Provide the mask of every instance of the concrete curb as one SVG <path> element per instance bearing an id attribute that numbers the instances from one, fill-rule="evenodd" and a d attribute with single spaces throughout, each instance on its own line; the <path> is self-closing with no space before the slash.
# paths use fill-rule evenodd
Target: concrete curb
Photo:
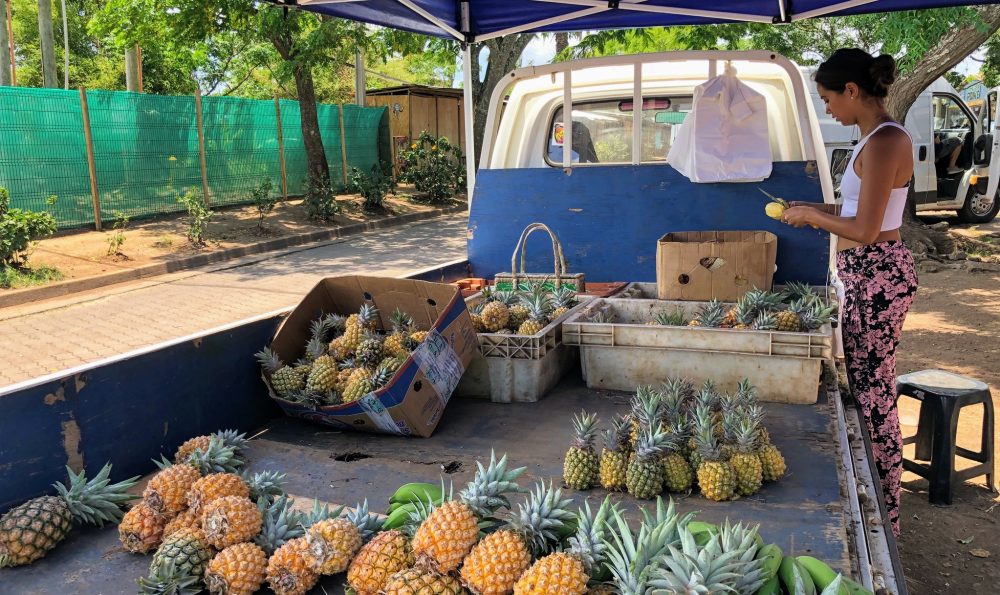
<path id="1" fill-rule="evenodd" d="M 454 206 L 361 222 L 325 230 L 290 236 L 255 243 L 244 246 L 173 260 L 95 276 L 58 282 L 43 286 L 0 292 L 0 308 L 4 308 L 54 298 L 107 286 L 176 272 L 240 258 L 309 244 L 328 241 L 369 232 L 437 218 L 466 211 L 467 206 Z"/>

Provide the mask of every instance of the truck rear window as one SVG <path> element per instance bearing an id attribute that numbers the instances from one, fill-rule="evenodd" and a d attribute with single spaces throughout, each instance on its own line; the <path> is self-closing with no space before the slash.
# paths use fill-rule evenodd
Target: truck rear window
<path id="1" fill-rule="evenodd" d="M 571 147 L 573 164 L 626 164 L 632 162 L 633 100 L 629 98 L 579 102 L 573 104 L 573 135 Z M 679 125 L 691 108 L 691 96 L 677 97 L 648 97 L 643 100 L 642 112 L 640 161 L 644 163 L 664 162 Z M 563 142 L 566 133 L 562 105 L 556 109 L 550 122 L 544 158 L 550 166 L 559 167 L 563 162 Z"/>

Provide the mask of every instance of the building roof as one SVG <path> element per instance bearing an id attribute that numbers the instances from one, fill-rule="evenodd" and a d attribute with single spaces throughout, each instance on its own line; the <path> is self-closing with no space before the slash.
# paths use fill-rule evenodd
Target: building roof
<path id="1" fill-rule="evenodd" d="M 433 87 L 421 85 L 402 85 L 400 86 L 388 87 L 368 90 L 364 93 L 368 96 L 401 95 L 445 96 L 448 97 L 462 97 L 463 93 L 462 89 L 449 88 L 443 87 Z"/>

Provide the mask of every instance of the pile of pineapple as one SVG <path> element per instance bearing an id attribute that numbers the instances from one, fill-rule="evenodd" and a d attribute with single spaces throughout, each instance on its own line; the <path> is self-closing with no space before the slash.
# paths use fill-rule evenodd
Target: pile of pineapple
<path id="1" fill-rule="evenodd" d="M 413 351 L 427 337 L 427 331 L 415 328 L 412 317 L 397 308 L 390 318 L 392 331 L 384 334 L 378 330 L 379 312 L 374 306 L 363 304 L 357 313 L 346 317 L 336 314 L 328 314 L 312 322 L 304 356 L 291 365 L 285 364 L 270 348 L 265 348 L 255 356 L 262 366 L 271 386 L 280 398 L 314 407 L 338 405 L 350 403 L 387 384 Z"/>
<path id="2" fill-rule="evenodd" d="M 722 395 L 709 380 L 698 391 L 687 379 L 673 378 L 657 388 L 640 386 L 631 402 L 629 415 L 617 415 L 604 433 L 604 446 L 599 457 L 594 445 L 598 430 L 598 416 L 582 412 L 574 417 L 575 439 L 564 460 L 564 482 L 570 488 L 584 490 L 599 485 L 610 490 L 626 490 L 636 498 L 649 499 L 663 492 L 688 492 L 696 482 L 702 495 L 713 501 L 722 501 L 755 494 L 765 481 L 777 481 L 786 471 L 785 461 L 763 425 L 764 410 L 758 403 L 755 388 L 745 379 L 740 382 L 735 393 Z"/>
<path id="3" fill-rule="evenodd" d="M 795 282 L 789 284 L 783 292 L 776 293 L 755 289 L 749 291 L 730 307 L 714 299 L 700 309 L 692 320 L 688 320 L 680 308 L 657 312 L 647 325 L 687 326 L 793 332 L 814 332 L 827 323 L 832 321 L 836 310 L 834 306 L 829 306 L 807 284 Z"/>
<path id="4" fill-rule="evenodd" d="M 481 301 L 470 307 L 470 312 L 475 329 L 480 333 L 510 334 L 531 336 L 538 333 L 553 320 L 563 315 L 578 303 L 575 291 L 563 285 L 549 292 L 541 283 L 534 283 L 528 290 L 514 291 L 497 291 L 489 287 L 483 289 Z"/>

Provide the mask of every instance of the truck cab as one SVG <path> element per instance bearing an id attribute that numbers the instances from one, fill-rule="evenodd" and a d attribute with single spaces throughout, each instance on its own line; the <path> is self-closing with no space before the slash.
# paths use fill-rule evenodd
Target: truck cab
<path id="1" fill-rule="evenodd" d="M 917 213 L 954 210 L 963 222 L 980 223 L 991 221 L 1000 209 L 996 191 L 988 192 L 989 171 L 995 118 L 990 116 L 988 100 L 977 114 L 962 99 L 957 91 L 943 78 L 939 78 L 920 94 L 907 113 L 905 125 L 913 140 L 914 160 L 913 186 Z M 818 117 L 835 187 L 839 189 L 839 182 L 860 135 L 857 127 L 845 127 L 825 113 L 825 107 L 813 84 L 808 87 Z M 949 168 L 952 151 L 958 151 L 954 169 Z M 816 69 L 803 69 L 803 73 L 810 78 Z M 996 95 L 994 90 L 992 108 L 995 115 Z"/>

